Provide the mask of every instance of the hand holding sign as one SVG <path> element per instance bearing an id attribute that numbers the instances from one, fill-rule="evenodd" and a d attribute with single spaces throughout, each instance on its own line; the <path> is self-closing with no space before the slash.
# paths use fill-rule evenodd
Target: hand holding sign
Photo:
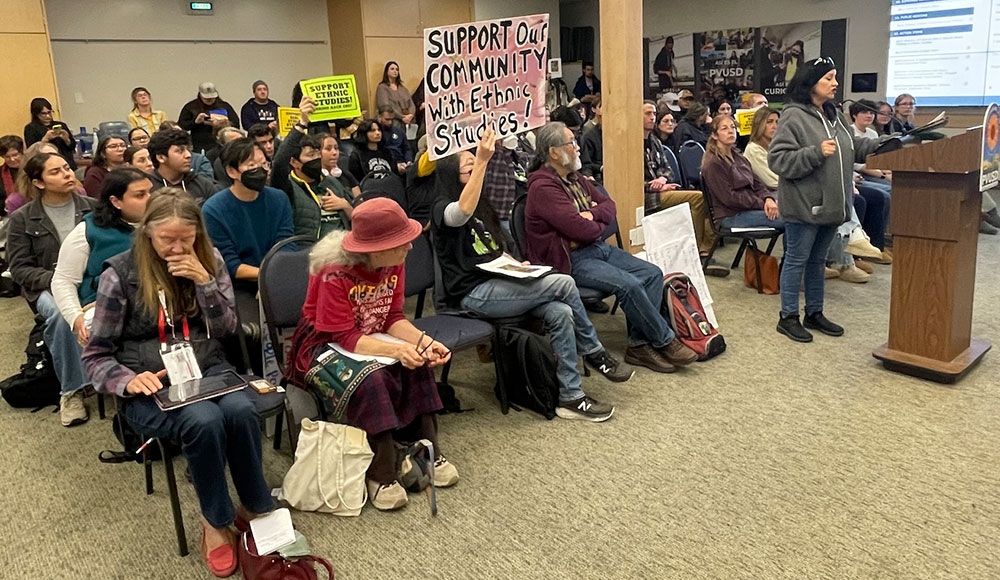
<path id="1" fill-rule="evenodd" d="M 310 97 L 304 96 L 300 102 L 299 108 L 300 120 L 301 123 L 308 125 L 310 121 L 310 116 L 315 110 L 315 102 Z"/>

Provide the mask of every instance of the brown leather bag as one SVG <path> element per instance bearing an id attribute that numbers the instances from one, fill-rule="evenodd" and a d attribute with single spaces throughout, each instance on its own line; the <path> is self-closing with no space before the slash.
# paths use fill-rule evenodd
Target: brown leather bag
<path id="1" fill-rule="evenodd" d="M 779 293 L 779 268 L 778 261 L 772 256 L 767 254 L 752 246 L 747 246 L 744 258 L 744 281 L 747 286 L 756 289 L 758 293 L 774 295 Z"/>

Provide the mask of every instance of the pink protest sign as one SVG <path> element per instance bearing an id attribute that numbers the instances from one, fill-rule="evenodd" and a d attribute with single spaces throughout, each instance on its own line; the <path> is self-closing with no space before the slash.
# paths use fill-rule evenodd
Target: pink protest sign
<path id="1" fill-rule="evenodd" d="M 549 17 L 547 13 L 516 18 L 492 20 L 428 29 L 424 30 L 425 108 L 429 158 L 434 160 L 474 146 L 486 127 L 492 127 L 500 139 L 541 126 L 546 122 L 545 101 Z"/>

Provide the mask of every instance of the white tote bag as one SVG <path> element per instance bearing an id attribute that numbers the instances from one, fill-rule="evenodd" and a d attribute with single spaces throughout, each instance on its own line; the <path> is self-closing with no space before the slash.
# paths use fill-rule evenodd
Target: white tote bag
<path id="1" fill-rule="evenodd" d="M 365 431 L 346 425 L 312 420 L 303 418 L 294 463 L 285 476 L 279 498 L 288 502 L 293 508 L 303 511 L 315 511 L 342 516 L 358 516 L 367 500 L 365 476 L 373 457 Z"/>

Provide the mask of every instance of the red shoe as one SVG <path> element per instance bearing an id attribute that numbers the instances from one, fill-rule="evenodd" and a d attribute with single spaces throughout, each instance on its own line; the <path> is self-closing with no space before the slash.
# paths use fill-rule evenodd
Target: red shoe
<path id="1" fill-rule="evenodd" d="M 204 526 L 201 548 L 201 552 L 204 560 L 208 568 L 216 577 L 225 578 L 234 574 L 238 566 L 238 563 L 235 546 L 235 538 L 233 533 L 227 527 L 226 534 L 229 537 L 227 543 L 215 548 L 209 552 L 206 543 L 206 536 Z"/>

